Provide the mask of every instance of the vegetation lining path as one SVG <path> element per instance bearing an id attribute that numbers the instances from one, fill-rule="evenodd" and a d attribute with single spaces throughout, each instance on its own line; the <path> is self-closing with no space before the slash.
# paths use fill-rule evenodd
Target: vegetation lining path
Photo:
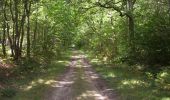
<path id="1" fill-rule="evenodd" d="M 116 100 L 118 99 L 116 93 L 111 89 L 107 88 L 106 84 L 104 84 L 103 80 L 101 80 L 99 76 L 91 67 L 91 66 L 86 59 L 86 57 L 78 52 L 76 51 L 74 51 L 71 62 L 70 63 L 70 70 L 61 77 L 61 79 L 54 84 L 52 85 L 52 89 L 49 90 L 45 97 L 45 100 Z"/>

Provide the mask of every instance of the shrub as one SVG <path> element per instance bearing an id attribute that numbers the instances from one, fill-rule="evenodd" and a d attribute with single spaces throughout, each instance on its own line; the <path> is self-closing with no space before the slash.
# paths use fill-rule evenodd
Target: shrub
<path id="1" fill-rule="evenodd" d="M 15 96 L 17 91 L 13 88 L 8 88 L 10 87 L 3 89 L 2 88 L 0 95 L 4 97 L 11 97 Z"/>

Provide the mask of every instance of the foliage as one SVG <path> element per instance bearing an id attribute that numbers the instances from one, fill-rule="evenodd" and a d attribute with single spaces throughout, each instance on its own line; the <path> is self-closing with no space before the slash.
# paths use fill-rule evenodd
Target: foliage
<path id="1" fill-rule="evenodd" d="M 169 35 L 170 29 L 169 24 L 169 18 L 168 7 L 167 2 L 150 0 L 148 1 L 138 0 L 140 1 L 134 2 L 134 7 L 132 12 L 135 25 L 134 30 L 134 36 L 131 34 L 129 29 L 130 25 L 127 16 L 119 17 L 119 11 L 113 7 L 118 6 L 119 2 L 112 5 L 108 3 L 103 1 L 99 2 L 99 6 L 94 4 L 94 6 L 89 5 L 85 8 L 89 8 L 85 14 L 83 14 L 83 19 L 84 17 L 83 23 L 79 26 L 77 30 L 79 31 L 77 37 L 75 37 L 75 43 L 77 43 L 77 47 L 80 47 L 91 51 L 100 58 L 105 58 L 109 61 L 120 62 L 125 62 L 131 64 L 138 64 L 155 66 L 156 65 L 169 65 L 170 56 L 169 49 L 170 48 L 168 44 L 169 42 Z M 152 6 L 147 6 L 149 4 Z"/>
<path id="2" fill-rule="evenodd" d="M 11 88 L 6 88 L 1 90 L 0 93 L 1 91 L 1 96 L 6 97 L 12 97 L 16 95 L 16 90 L 10 87 Z"/>
<path id="3" fill-rule="evenodd" d="M 118 91 L 119 96 L 120 94 L 120 99 L 123 100 L 129 100 L 133 99 L 138 100 L 157 100 L 166 99 L 168 100 L 170 95 L 168 91 L 169 91 L 169 77 L 170 76 L 169 72 L 170 70 L 162 70 L 156 77 L 158 78 L 156 79 L 153 78 L 153 74 L 149 72 L 143 73 L 139 70 L 137 70 L 138 67 L 141 67 L 138 65 L 135 69 L 131 69 L 135 67 L 129 67 L 126 65 L 114 65 L 104 64 L 98 60 L 98 62 L 92 62 L 93 65 L 97 72 L 101 74 L 103 78 L 107 81 L 107 83 L 113 90 Z M 155 82 L 155 85 L 153 85 L 153 82 Z"/>

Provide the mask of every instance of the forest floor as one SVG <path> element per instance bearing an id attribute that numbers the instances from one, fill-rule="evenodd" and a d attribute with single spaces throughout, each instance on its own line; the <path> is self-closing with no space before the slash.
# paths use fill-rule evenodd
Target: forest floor
<path id="1" fill-rule="evenodd" d="M 70 68 L 69 69 L 65 74 L 60 77 L 60 79 L 55 82 L 46 94 L 44 98 L 46 99 L 44 100 L 117 100 L 118 98 L 118 96 L 115 90 L 108 88 L 108 87 L 105 81 L 101 78 L 99 74 L 98 74 L 92 69 L 90 64 L 87 59 L 86 56 L 77 51 L 73 51 L 73 56 L 71 57 L 71 61 L 69 65 Z"/>
<path id="2" fill-rule="evenodd" d="M 5 64 L 2 60 L 0 64 L 0 100 L 170 100 L 170 70 L 165 69 L 158 74 L 158 78 L 154 79 L 143 72 L 139 70 L 135 67 L 124 64 L 116 64 L 105 62 L 98 58 L 88 52 L 78 50 L 74 51 L 70 50 L 68 51 L 62 52 L 60 56 L 59 55 L 54 59 L 49 61 L 51 63 L 44 63 L 45 60 L 39 61 L 22 61 L 20 65 L 15 66 L 7 60 Z M 155 83 L 155 85 L 151 84 Z"/>
<path id="3" fill-rule="evenodd" d="M 45 59 L 41 59 L 41 58 L 37 56 L 39 58 L 38 60 L 34 59 L 30 60 L 31 61 L 24 60 L 18 65 L 13 65 L 7 63 L 9 63 L 8 61 L 4 61 L 0 62 L 0 100 L 43 100 L 43 96 L 45 91 L 49 89 L 51 84 L 58 80 L 58 77 L 67 71 L 71 53 L 70 51 L 66 51 L 63 53 L 61 53 L 61 56 L 58 56 L 51 60 L 47 63 Z"/>

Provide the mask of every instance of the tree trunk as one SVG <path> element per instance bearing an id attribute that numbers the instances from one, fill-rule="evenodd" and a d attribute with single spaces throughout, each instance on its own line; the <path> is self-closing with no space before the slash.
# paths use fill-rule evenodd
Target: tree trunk
<path id="1" fill-rule="evenodd" d="M 24 31 L 24 25 L 21 30 L 21 35 L 20 46 L 20 50 L 19 55 L 21 58 L 22 54 L 22 47 L 24 36 L 25 32 Z"/>
<path id="2" fill-rule="evenodd" d="M 128 17 L 129 31 L 129 39 L 130 41 L 129 42 L 132 49 L 134 50 L 135 46 L 134 39 L 135 39 L 134 32 L 134 18 L 132 17 Z"/>
<path id="3" fill-rule="evenodd" d="M 169 10 L 169 24 L 170 22 L 170 0 L 168 0 Z"/>
<path id="4" fill-rule="evenodd" d="M 31 2 L 29 1 L 26 2 L 28 3 L 27 6 L 26 12 L 27 20 L 27 57 L 30 58 L 30 44 L 31 46 L 30 39 L 30 14 L 31 6 Z"/>
<path id="5" fill-rule="evenodd" d="M 11 45 L 11 49 L 12 47 L 11 51 L 12 55 L 14 58 L 15 60 L 15 19 L 13 11 L 13 5 L 12 7 L 13 3 L 12 0 L 10 0 L 10 4 L 9 7 L 11 15 L 11 18 L 13 22 L 12 28 L 12 32 Z"/>
<path id="6" fill-rule="evenodd" d="M 35 24 L 34 28 L 35 26 L 33 34 L 32 46 L 33 50 L 33 54 L 35 54 L 36 44 L 37 40 L 36 42 L 37 35 L 38 23 L 38 3 L 36 3 L 36 17 Z"/>
<path id="7" fill-rule="evenodd" d="M 11 57 L 14 57 L 13 46 L 12 40 L 9 34 L 9 30 L 10 28 L 8 24 L 7 25 L 7 34 L 10 45 L 11 53 Z"/>
<path id="8" fill-rule="evenodd" d="M 3 28 L 3 33 L 2 46 L 3 55 L 6 56 L 6 23 L 4 19 Z"/>
<path id="9" fill-rule="evenodd" d="M 169 12 L 170 15 L 170 0 L 168 0 Z"/>
<path id="10" fill-rule="evenodd" d="M 30 58 L 30 28 L 29 24 L 30 24 L 29 20 L 29 16 L 27 16 L 28 25 L 27 26 L 27 57 Z"/>
<path id="11" fill-rule="evenodd" d="M 26 17 L 26 13 L 27 3 L 26 2 L 22 2 L 24 3 L 24 9 L 21 21 L 20 32 L 21 33 L 20 36 L 21 40 L 20 38 L 19 49 L 19 57 L 23 56 L 22 55 L 22 46 L 25 32 L 24 31 L 24 26 Z"/>
<path id="12" fill-rule="evenodd" d="M 37 28 L 38 23 L 37 20 L 38 19 L 36 19 L 34 32 L 33 37 L 33 41 L 35 44 L 36 40 Z"/>
<path id="13" fill-rule="evenodd" d="M 14 59 L 17 60 L 18 60 L 19 56 L 19 48 L 18 44 L 19 40 L 18 42 L 19 35 L 18 22 L 18 0 L 15 0 L 14 4 L 15 6 L 15 20 L 14 18 L 15 26 L 15 36 L 14 40 L 15 38 L 14 43 L 14 47 L 15 55 Z"/>
<path id="14" fill-rule="evenodd" d="M 7 22 L 6 17 L 6 2 L 3 2 L 3 7 L 2 7 L 4 15 L 3 13 L 4 17 L 3 15 L 3 32 L 2 43 L 2 47 L 3 55 L 6 56 L 6 20 Z"/>
<path id="15" fill-rule="evenodd" d="M 132 0 L 127 0 L 127 7 L 129 8 L 127 8 L 129 12 L 129 16 L 127 16 L 128 20 L 128 25 L 129 29 L 128 30 L 129 36 L 129 40 L 130 52 L 134 53 L 135 51 L 135 42 L 134 44 L 135 38 L 135 33 L 134 29 L 135 27 L 134 22 L 133 9 L 133 5 L 134 5 Z"/>

